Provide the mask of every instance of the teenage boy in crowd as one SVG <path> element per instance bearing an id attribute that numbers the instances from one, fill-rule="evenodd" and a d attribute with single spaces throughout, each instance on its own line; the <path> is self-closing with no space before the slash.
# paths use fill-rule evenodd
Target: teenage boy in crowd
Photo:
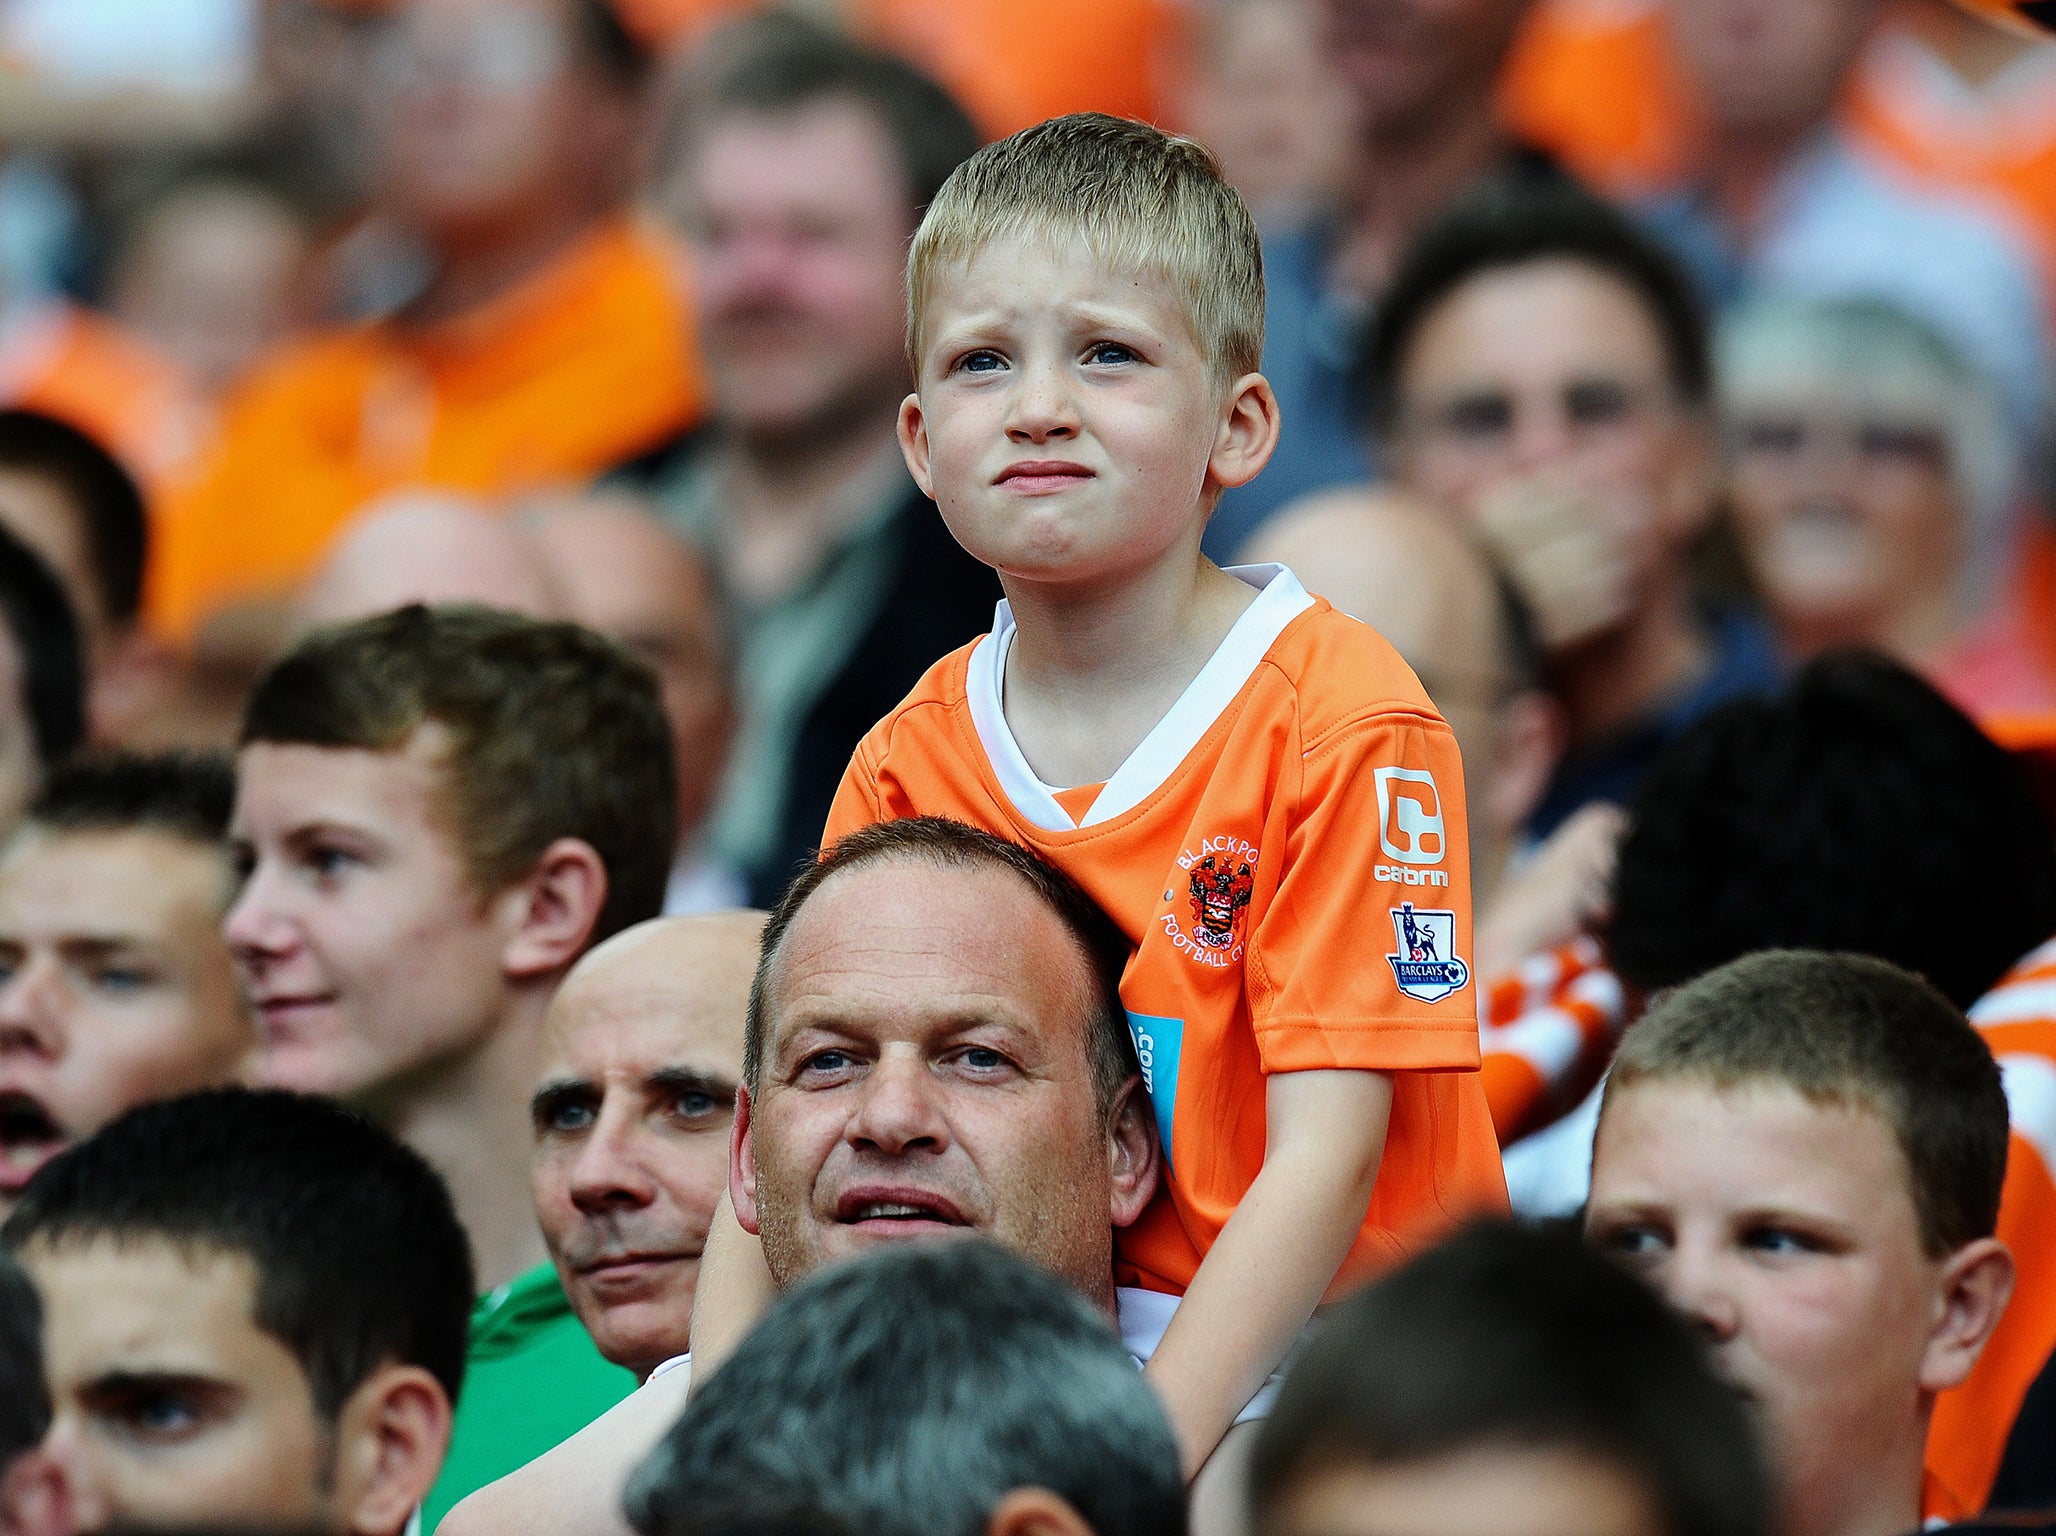
<path id="1" fill-rule="evenodd" d="M 47 1166 L 0 1233 L 39 1286 L 46 1305 L 45 1357 L 56 1420 L 49 1439 L 75 1476 L 83 1523 L 99 1527 L 306 1529 L 335 1536 L 401 1536 L 441 1466 L 463 1372 L 473 1271 L 448 1190 L 421 1158 L 350 1110 L 301 1095 L 227 1088 L 151 1105 L 124 1116 Z"/>
<path id="2" fill-rule="evenodd" d="M 263 679 L 245 712 L 233 837 L 249 875 L 224 930 L 257 1015 L 264 1079 L 277 1086 L 337 1096 L 360 1107 L 422 1154 L 448 1180 L 476 1258 L 483 1295 L 472 1328 L 472 1373 L 447 1471 L 428 1507 L 430 1525 L 455 1498 L 537 1455 L 617 1401 L 634 1380 L 600 1358 L 569 1309 L 537 1229 L 528 1185 L 529 1105 L 547 1005 L 566 972 L 591 943 L 659 912 L 670 862 L 675 804 L 668 728 L 651 674 L 612 643 L 582 629 L 476 608 L 410 608 L 310 635 Z"/>
<path id="3" fill-rule="evenodd" d="M 1709 1342 L 1720 1370 L 1760 1408 L 1778 1483 L 1783 1536 L 1893 1536 L 1920 1528 L 1925 1511 L 1963 1518 L 1923 1473 L 1923 1455 L 1937 1395 L 1967 1378 L 2010 1299 L 2014 1256 L 1994 1235 L 2008 1153 L 2007 1102 L 1997 1062 L 1965 1017 L 1929 984 L 1876 958 L 1803 951 L 1764 951 L 1731 963 L 1675 991 L 1628 1032 L 1613 1067 L 1599 1124 L 1586 1226 L 1590 1240 L 1647 1275 Z"/>
<path id="4" fill-rule="evenodd" d="M 1252 1523 L 1261 1536 L 1374 1536 L 1401 1530 L 1451 1536 L 1769 1536 L 1772 1494 L 1755 1430 L 1739 1397 L 1716 1380 L 1691 1332 L 1648 1289 L 1562 1233 L 1479 1222 L 1337 1306 L 1286 1375 L 1275 1410 L 1259 1431 L 1251 1471 Z"/>
<path id="5" fill-rule="evenodd" d="M 243 1072 L 255 1041 L 220 927 L 236 887 L 226 836 L 235 783 L 227 763 L 209 757 L 87 757 L 57 770 L 18 830 L 0 840 L 0 1217 L 48 1159 L 136 1105 L 234 1081 Z"/>
<path id="6" fill-rule="evenodd" d="M 1024 843 L 1070 874 L 1138 947 L 1121 987 L 1165 1146 L 1167 1179 L 1148 1212 L 1118 1237 L 1123 1281 L 1181 1300 L 1147 1366 L 1197 1476 L 1326 1296 L 1416 1246 L 1460 1214 L 1504 1201 L 1496 1147 L 1479 1080 L 1463 785 L 1454 737 L 1396 653 L 1370 629 L 1333 611 L 1282 568 L 1222 571 L 1199 553 L 1208 517 L 1222 489 L 1254 478 L 1277 442 L 1278 407 L 1261 373 L 1263 281 L 1254 222 L 1202 147 L 1135 123 L 1083 114 L 1050 121 L 978 153 L 950 178 L 924 218 L 909 259 L 910 341 L 917 389 L 901 406 L 900 435 L 909 468 L 965 548 L 996 570 L 1008 595 L 991 635 L 944 658 L 858 748 L 828 823 L 827 841 L 883 819 L 949 816 Z M 724 1291 L 719 1247 L 702 1287 L 719 1303 L 767 1291 L 762 1262 L 735 1233 L 737 1285 Z M 1364 963 L 1365 925 L 1390 934 L 1392 948 Z M 1406 869 L 1437 871 L 1433 894 L 1400 883 Z"/>

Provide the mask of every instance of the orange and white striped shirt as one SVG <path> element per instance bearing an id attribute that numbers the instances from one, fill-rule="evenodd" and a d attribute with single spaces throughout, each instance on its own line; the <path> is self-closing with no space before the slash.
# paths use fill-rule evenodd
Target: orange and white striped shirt
<path id="1" fill-rule="evenodd" d="M 1599 1081 L 1627 1020 L 1629 1003 L 1623 983 L 1606 965 L 1597 939 L 1581 934 L 1556 950 L 1530 956 L 1511 972 L 1487 985 L 1480 1003 L 1482 1082 L 1501 1147 L 1540 1129 L 1571 1108 Z"/>

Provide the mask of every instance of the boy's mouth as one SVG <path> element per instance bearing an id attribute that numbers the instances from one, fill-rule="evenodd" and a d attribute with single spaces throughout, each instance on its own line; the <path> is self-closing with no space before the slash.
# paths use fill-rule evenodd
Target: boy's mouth
<path id="1" fill-rule="evenodd" d="M 1018 462 L 1005 468 L 995 480 L 996 485 L 1018 494 L 1039 495 L 1065 490 L 1093 477 L 1093 471 L 1072 461 L 1034 460 Z"/>

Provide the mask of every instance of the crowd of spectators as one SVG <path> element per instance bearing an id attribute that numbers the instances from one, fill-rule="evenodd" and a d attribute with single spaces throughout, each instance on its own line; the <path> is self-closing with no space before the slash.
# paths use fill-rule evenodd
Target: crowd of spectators
<path id="1" fill-rule="evenodd" d="M 1908 1536 L 1919 1528 L 2056 1528 L 2056 16 L 2026 0 L 0 0 L 0 1536 Z"/>

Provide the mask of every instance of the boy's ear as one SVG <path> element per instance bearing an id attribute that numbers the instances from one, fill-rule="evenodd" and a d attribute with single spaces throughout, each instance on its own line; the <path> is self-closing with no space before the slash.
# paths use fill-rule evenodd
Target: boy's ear
<path id="1" fill-rule="evenodd" d="M 1112 1227 L 1123 1228 L 1138 1220 L 1154 1195 L 1161 1175 L 1162 1155 L 1154 1114 L 1138 1076 L 1124 1085 L 1109 1116 L 1108 1133 L 1112 1193 L 1110 1217 Z"/>
<path id="2" fill-rule="evenodd" d="M 901 404 L 897 421 L 897 435 L 909 472 L 924 495 L 934 499 L 927 429 L 918 393 L 910 393 Z"/>
<path id="3" fill-rule="evenodd" d="M 1262 373 L 1251 373 L 1238 380 L 1229 390 L 1209 467 L 1209 477 L 1218 487 L 1231 488 L 1248 483 L 1262 470 L 1276 447 L 1280 429 L 1280 409 L 1273 389 Z"/>
<path id="4" fill-rule="evenodd" d="M 599 853 L 580 838 L 560 837 L 548 845 L 527 876 L 498 897 L 510 932 L 500 965 L 510 981 L 526 981 L 566 968 L 583 953 L 606 900 L 609 878 Z"/>
<path id="5" fill-rule="evenodd" d="M 1926 1392 L 1937 1392 L 1960 1384 L 1970 1373 L 2005 1310 L 2015 1283 L 2015 1261 L 2009 1249 L 1993 1237 L 1971 1242 L 1955 1252 L 1944 1265 L 1938 1286 L 1936 1319 L 1921 1364 L 1920 1385 Z"/>
<path id="6" fill-rule="evenodd" d="M 1011 1490 L 994 1508 L 985 1526 L 985 1536 L 1092 1536 L 1092 1528 L 1069 1502 L 1054 1492 L 1044 1488 L 1030 1486 Z"/>
<path id="7" fill-rule="evenodd" d="M 336 1458 L 332 1476 L 342 1528 L 358 1536 L 380 1536 L 403 1529 L 435 1483 L 448 1450 L 454 1410 L 440 1383 L 424 1368 L 389 1361 L 377 1368 L 344 1405 L 336 1426 Z"/>

